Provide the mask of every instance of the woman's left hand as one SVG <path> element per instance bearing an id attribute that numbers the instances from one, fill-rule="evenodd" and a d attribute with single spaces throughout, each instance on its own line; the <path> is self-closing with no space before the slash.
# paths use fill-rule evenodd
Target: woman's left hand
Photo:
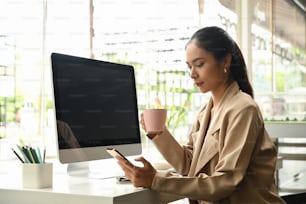
<path id="1" fill-rule="evenodd" d="M 120 166 L 125 173 L 125 176 L 132 181 L 133 185 L 136 187 L 140 187 L 151 188 L 151 187 L 156 171 L 148 161 L 142 157 L 136 158 L 135 161 L 140 161 L 143 165 L 143 167 L 133 166 L 130 162 L 123 159 L 119 157 L 116 157 Z"/>

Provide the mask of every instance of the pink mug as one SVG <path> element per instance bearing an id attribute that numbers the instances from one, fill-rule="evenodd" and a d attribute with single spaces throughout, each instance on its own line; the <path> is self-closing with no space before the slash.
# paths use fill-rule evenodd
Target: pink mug
<path id="1" fill-rule="evenodd" d="M 143 111 L 143 115 L 145 124 L 146 132 L 149 133 L 154 133 L 161 132 L 164 130 L 167 114 L 167 110 L 165 109 L 146 109 Z"/>

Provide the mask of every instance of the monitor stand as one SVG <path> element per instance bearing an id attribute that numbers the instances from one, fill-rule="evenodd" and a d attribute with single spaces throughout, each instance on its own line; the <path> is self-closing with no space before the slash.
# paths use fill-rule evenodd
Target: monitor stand
<path id="1" fill-rule="evenodd" d="M 67 167 L 67 172 L 69 176 L 82 177 L 88 177 L 90 172 L 89 167 L 89 166 L 88 162 L 80 162 L 78 163 L 69 163 Z"/>
<path id="2" fill-rule="evenodd" d="M 78 177 L 82 177 L 96 179 L 103 179 L 121 176 L 123 175 L 123 172 L 115 161 L 106 159 L 106 160 L 93 161 L 85 162 L 69 163 L 67 167 L 67 172 L 69 176 Z"/>

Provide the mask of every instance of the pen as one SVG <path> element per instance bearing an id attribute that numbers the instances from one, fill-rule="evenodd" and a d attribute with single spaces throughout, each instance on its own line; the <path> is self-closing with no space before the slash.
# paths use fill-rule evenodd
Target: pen
<path id="1" fill-rule="evenodd" d="M 12 148 L 11 148 L 16 156 L 24 163 L 34 163 L 38 164 L 45 163 L 46 149 L 45 147 L 43 153 L 43 159 L 40 150 L 40 148 L 38 147 L 35 148 L 30 146 L 21 146 L 17 145 L 18 148 L 20 152 L 19 154 Z M 22 156 L 22 157 L 20 156 L 21 154 Z"/>
<path id="2" fill-rule="evenodd" d="M 43 163 L 45 163 L 46 150 L 46 148 L 44 148 L 43 155 Z"/>
<path id="3" fill-rule="evenodd" d="M 29 163 L 33 163 L 28 152 L 26 147 L 22 146 L 21 149 L 22 147 L 22 152 L 24 153 L 25 157 L 25 159 L 26 157 Z"/>
<path id="4" fill-rule="evenodd" d="M 23 155 L 24 161 L 26 163 L 31 163 L 28 158 L 23 149 L 24 148 L 18 145 L 17 146 L 17 147 L 22 155 Z"/>
<path id="5" fill-rule="evenodd" d="M 40 150 L 39 146 L 37 146 L 37 154 L 39 161 L 39 163 L 43 163 Z"/>
<path id="6" fill-rule="evenodd" d="M 17 152 L 12 148 L 11 148 L 13 152 L 22 163 L 24 163 L 23 159 L 19 156 Z"/>
<path id="7" fill-rule="evenodd" d="M 29 147 L 25 147 L 26 152 L 27 150 L 27 154 L 29 157 L 29 161 L 30 159 L 31 163 L 36 163 L 33 156 L 31 151 Z"/>
<path id="8" fill-rule="evenodd" d="M 40 163 L 40 161 L 39 160 L 35 149 L 31 147 L 29 147 L 29 149 L 33 157 L 34 161 L 34 163 Z"/>

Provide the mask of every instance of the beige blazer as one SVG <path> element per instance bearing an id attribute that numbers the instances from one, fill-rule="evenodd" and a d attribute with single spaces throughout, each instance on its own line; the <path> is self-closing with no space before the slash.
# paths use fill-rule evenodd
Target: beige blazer
<path id="1" fill-rule="evenodd" d="M 276 150 L 267 133 L 265 130 L 263 120 L 259 109 L 253 99 L 248 95 L 240 91 L 237 83 L 234 81 L 226 91 L 218 107 L 215 107 L 215 112 L 214 117 L 210 121 L 210 114 L 212 106 L 212 100 L 209 101 L 199 112 L 190 134 L 188 143 L 182 146 L 175 140 L 168 130 L 153 139 L 154 144 L 165 158 L 182 176 L 175 175 L 169 172 L 158 172 L 154 178 L 151 188 L 158 191 L 183 196 L 189 198 L 191 203 L 199 203 L 203 204 L 210 203 L 219 204 L 223 203 L 240 204 L 274 204 L 285 203 L 278 196 L 274 175 L 277 157 Z"/>

